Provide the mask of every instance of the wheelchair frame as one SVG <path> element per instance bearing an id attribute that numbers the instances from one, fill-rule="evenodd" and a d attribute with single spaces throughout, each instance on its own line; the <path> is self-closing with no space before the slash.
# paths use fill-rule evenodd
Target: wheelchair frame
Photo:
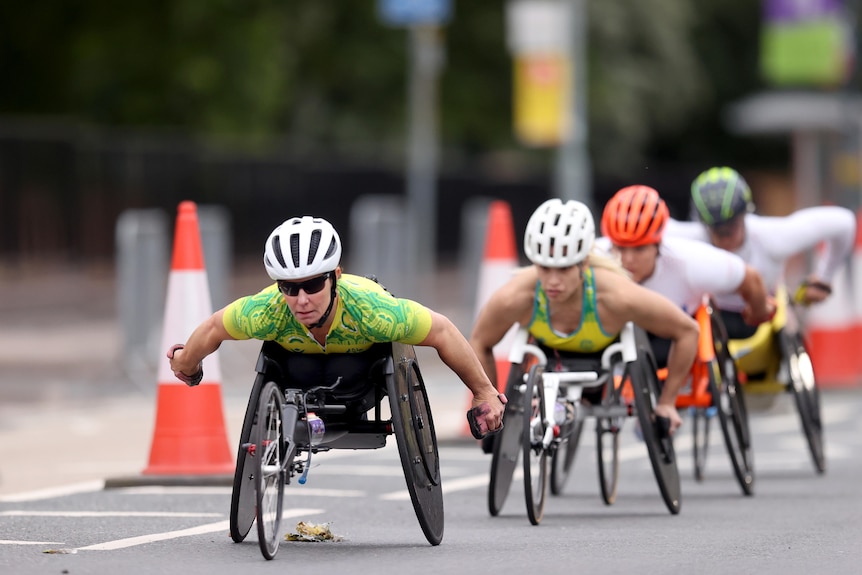
<path id="1" fill-rule="evenodd" d="M 313 453 L 334 449 L 377 449 L 385 446 L 387 436 L 395 434 L 402 468 L 417 518 L 429 544 L 438 545 L 443 537 L 443 501 L 436 434 L 425 387 L 413 347 L 401 343 L 381 344 L 391 346 L 390 353 L 376 361 L 372 369 L 379 367 L 382 378 L 364 395 L 374 394 L 373 419 L 326 423 L 323 436 L 316 439 L 307 414 L 330 414 L 345 413 L 346 404 L 330 401 L 336 386 L 319 386 L 306 389 L 283 388 L 279 382 L 282 368 L 267 352 L 268 346 L 277 344 L 264 342 L 256 366 L 257 373 L 246 410 L 238 448 L 230 511 L 230 534 L 235 543 L 242 542 L 256 521 L 260 549 L 265 559 L 274 559 L 280 540 L 279 530 L 282 513 L 284 487 L 295 478 L 300 485 L 305 483 Z M 381 405 L 384 398 L 389 400 L 389 419 L 383 419 Z"/>
<path id="2" fill-rule="evenodd" d="M 493 516 L 498 515 L 508 495 L 519 455 L 523 454 L 524 486 L 528 518 L 533 525 L 539 524 L 543 516 L 548 479 L 548 457 L 552 460 L 553 470 L 558 473 L 552 492 L 560 493 L 573 459 L 581 426 L 587 417 L 596 417 L 597 449 L 600 488 L 606 504 L 615 502 L 619 467 L 619 433 L 625 418 L 637 415 L 644 431 L 644 438 L 662 498 L 673 515 L 680 510 L 680 487 L 675 455 L 670 437 L 659 429 L 653 410 L 659 391 L 654 359 L 650 345 L 643 331 L 629 322 L 624 327 L 618 340 L 603 351 L 600 371 L 545 372 L 548 361 L 542 349 L 531 343 L 527 329 L 520 329 L 510 351 L 509 360 L 512 364 L 506 390 L 509 399 L 504 416 L 504 429 L 494 441 L 488 497 L 489 512 Z M 586 406 L 580 400 L 585 387 L 601 387 L 604 391 L 601 405 Z M 559 402 L 567 415 L 564 422 L 557 421 L 555 414 Z M 624 398 L 626 387 L 630 391 L 633 401 Z"/>

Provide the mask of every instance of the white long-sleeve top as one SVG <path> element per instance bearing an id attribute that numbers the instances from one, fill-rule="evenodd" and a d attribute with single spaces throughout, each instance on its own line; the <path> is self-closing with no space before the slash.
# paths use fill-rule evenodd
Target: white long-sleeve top
<path id="1" fill-rule="evenodd" d="M 777 287 L 784 278 L 785 264 L 790 257 L 809 252 L 823 242 L 823 250 L 815 259 L 813 275 L 823 281 L 831 283 L 836 272 L 849 256 L 855 239 L 856 219 L 852 211 L 839 206 L 823 206 L 802 209 L 783 217 L 770 217 L 753 214 L 745 214 L 745 238 L 743 244 L 735 253 L 760 273 L 770 294 L 774 294 Z M 670 219 L 665 229 L 665 237 L 683 237 L 710 243 L 707 228 L 700 222 L 685 222 Z M 719 307 L 732 310 L 740 310 L 744 307 L 740 296 L 716 296 L 716 302 Z"/>
<path id="2" fill-rule="evenodd" d="M 704 295 L 727 296 L 736 292 L 742 283 L 745 275 L 745 263 L 740 257 L 706 243 L 679 237 L 670 237 L 665 235 L 660 243 L 654 270 L 650 277 L 641 282 L 641 285 L 664 296 L 689 313 L 693 314 Z M 595 248 L 606 255 L 611 254 L 612 245 L 608 237 L 599 237 L 595 243 Z"/>

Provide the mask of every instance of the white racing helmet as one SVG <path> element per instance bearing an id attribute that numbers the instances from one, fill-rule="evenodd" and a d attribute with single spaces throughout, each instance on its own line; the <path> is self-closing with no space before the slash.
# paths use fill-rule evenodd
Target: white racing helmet
<path id="1" fill-rule="evenodd" d="M 309 216 L 291 218 L 280 225 L 271 233 L 265 245 L 264 262 L 269 277 L 274 280 L 289 280 L 314 276 L 335 270 L 339 264 L 342 252 L 340 238 L 330 223 L 323 219 Z"/>
<path id="2" fill-rule="evenodd" d="M 595 224 L 589 208 L 583 203 L 573 200 L 564 202 L 559 199 L 549 199 L 539 206 L 530 218 L 526 227 L 524 242 L 524 251 L 529 260 L 537 265 L 559 268 L 572 266 L 584 260 L 589 253 L 595 240 Z"/>

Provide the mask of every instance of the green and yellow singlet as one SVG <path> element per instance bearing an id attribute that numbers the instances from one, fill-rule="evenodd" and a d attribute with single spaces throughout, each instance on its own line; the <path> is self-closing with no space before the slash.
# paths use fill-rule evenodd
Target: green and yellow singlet
<path id="1" fill-rule="evenodd" d="M 608 334 L 603 328 L 596 311 L 595 279 L 591 267 L 585 265 L 584 271 L 583 298 L 581 320 L 579 327 L 569 334 L 560 334 L 551 327 L 547 296 L 541 286 L 541 282 L 536 283 L 533 315 L 527 327 L 530 334 L 542 345 L 562 351 L 581 353 L 591 353 L 601 351 L 613 342 L 619 334 Z"/>
<path id="2" fill-rule="evenodd" d="M 431 328 L 431 313 L 427 308 L 411 300 L 395 298 L 374 281 L 356 275 L 342 274 L 337 283 L 338 301 L 333 313 L 334 320 L 326 337 L 323 347 L 291 313 L 283 296 L 274 284 L 253 295 L 240 298 L 226 307 L 223 319 L 224 328 L 236 339 L 254 339 L 275 341 L 290 352 L 326 354 L 331 353 L 358 353 L 366 350 L 376 343 L 399 342 L 412 345 L 418 344 L 426 338 Z"/>

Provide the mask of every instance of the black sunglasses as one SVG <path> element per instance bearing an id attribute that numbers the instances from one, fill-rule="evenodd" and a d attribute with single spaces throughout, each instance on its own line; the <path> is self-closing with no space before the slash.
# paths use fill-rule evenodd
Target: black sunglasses
<path id="1" fill-rule="evenodd" d="M 325 286 L 326 280 L 331 277 L 332 272 L 328 272 L 321 275 L 302 282 L 292 282 L 284 280 L 279 280 L 277 284 L 280 291 L 287 296 L 294 297 L 298 295 L 300 290 L 306 291 L 304 292 L 310 295 L 320 292 Z"/>

